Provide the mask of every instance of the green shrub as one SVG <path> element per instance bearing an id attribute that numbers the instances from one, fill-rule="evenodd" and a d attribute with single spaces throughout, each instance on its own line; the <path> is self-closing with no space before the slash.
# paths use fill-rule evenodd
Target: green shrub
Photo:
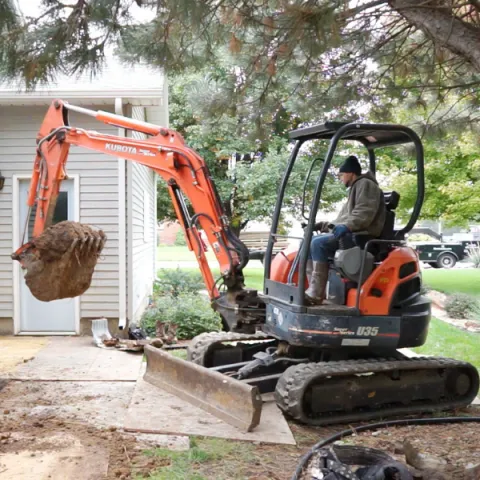
<path id="1" fill-rule="evenodd" d="M 191 272 L 182 270 L 178 267 L 175 269 L 162 269 L 158 274 L 157 280 L 154 286 L 154 297 L 165 295 L 177 296 L 182 293 L 194 293 L 206 288 L 202 277 L 199 272 Z"/>
<path id="2" fill-rule="evenodd" d="M 187 244 L 185 236 L 183 229 L 181 229 L 177 232 L 176 237 L 174 243 L 175 246 L 186 246 Z"/>
<path id="3" fill-rule="evenodd" d="M 428 295 L 429 290 L 430 292 L 430 286 L 429 288 L 426 284 L 422 284 L 420 290 L 420 294 L 423 295 Z"/>
<path id="4" fill-rule="evenodd" d="M 471 246 L 467 248 L 468 252 L 468 258 L 470 262 L 472 262 L 475 268 L 480 268 L 480 246 Z"/>
<path id="5" fill-rule="evenodd" d="M 479 306 L 477 301 L 475 298 L 465 294 L 458 293 L 453 295 L 449 296 L 445 304 L 445 309 L 447 313 L 451 318 L 462 319 L 467 319 L 471 318 L 476 315 L 479 310 Z"/>
<path id="6" fill-rule="evenodd" d="M 220 316 L 211 308 L 209 300 L 200 295 L 192 293 L 181 293 L 176 297 L 172 296 L 158 297 L 155 302 L 150 308 L 146 310 L 140 322 L 141 326 L 149 336 L 155 335 L 155 325 L 158 319 L 167 324 L 174 324 L 178 326 L 177 333 L 177 339 L 189 339 L 201 333 L 215 331 L 220 331 L 222 327 Z"/>

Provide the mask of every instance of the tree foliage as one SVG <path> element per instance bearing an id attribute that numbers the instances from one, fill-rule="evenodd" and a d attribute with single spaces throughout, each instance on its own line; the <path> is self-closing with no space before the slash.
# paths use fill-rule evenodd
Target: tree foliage
<path id="1" fill-rule="evenodd" d="M 297 126 L 303 120 L 300 115 L 289 112 L 287 103 L 281 106 L 278 114 L 270 115 L 267 110 L 260 125 L 252 121 L 254 106 L 244 107 L 240 116 L 227 110 L 208 114 L 208 109 L 212 108 L 210 103 L 204 101 L 204 96 L 215 98 L 220 83 L 226 89 L 226 80 L 218 81 L 222 73 L 217 71 L 215 80 L 210 68 L 208 73 L 202 72 L 174 76 L 171 81 L 170 103 L 171 107 L 170 116 L 172 127 L 180 131 L 189 145 L 200 153 L 205 160 L 213 176 L 234 231 L 239 232 L 251 220 L 269 220 L 273 214 L 278 188 L 290 154 L 287 132 Z M 304 181 L 312 160 L 323 158 L 326 145 L 312 145 L 300 156 L 285 197 L 284 208 L 284 226 L 288 223 L 287 216 L 299 217 L 301 213 Z M 333 178 L 329 175 L 321 208 L 328 209 L 343 196 L 344 191 Z M 158 218 L 175 218 L 170 199 L 162 183 L 158 191 Z M 228 169 L 228 160 L 236 153 L 257 155 L 257 160 L 250 162 L 238 162 L 234 169 Z M 320 170 L 316 167 L 306 188 L 306 206 L 310 204 L 314 183 Z"/>
<path id="2" fill-rule="evenodd" d="M 478 129 L 480 70 L 480 0 L 84 0 L 42 0 L 39 16 L 31 17 L 19 14 L 14 0 L 0 0 L 0 75 L 3 79 L 20 82 L 30 90 L 40 83 L 48 83 L 60 72 L 72 75 L 86 71 L 95 73 L 100 69 L 108 53 L 113 51 L 127 63 L 145 62 L 166 70 L 175 77 L 172 100 L 172 124 L 206 160 L 233 218 L 239 226 L 254 212 L 259 218 L 268 217 L 271 207 L 262 191 L 266 185 L 278 182 L 281 158 L 288 153 L 284 145 L 286 129 L 331 118 L 364 119 L 407 123 L 423 135 L 427 145 L 427 197 L 424 212 L 425 219 L 443 217 L 451 223 L 467 221 L 476 215 L 475 197 L 478 193 L 477 160 L 465 136 L 459 148 L 456 136 Z M 235 152 L 260 152 L 265 161 L 250 168 L 240 166 L 235 173 L 238 184 L 234 184 L 221 160 Z M 413 172 L 392 158 L 392 176 L 406 200 L 411 196 Z M 298 198 L 294 195 L 288 199 L 298 212 Z M 333 189 L 331 201 L 338 197 Z"/>
<path id="3" fill-rule="evenodd" d="M 440 102 L 454 90 L 469 99 L 476 99 L 480 80 L 480 3 L 476 0 L 308 0 L 91 0 L 62 1 L 58 0 L 42 0 L 42 13 L 35 19 L 16 14 L 13 0 L 1 0 L 0 73 L 6 78 L 23 80 L 30 89 L 40 82 L 47 82 L 58 72 L 76 73 L 85 70 L 96 72 L 100 67 L 107 51 L 113 47 L 128 62 L 144 61 L 172 72 L 181 72 L 186 68 L 203 69 L 205 65 L 218 65 L 220 56 L 228 52 L 235 57 L 235 67 L 227 72 L 233 78 L 222 101 L 232 108 L 245 102 L 255 103 L 261 112 L 265 101 L 286 75 L 291 79 L 283 95 L 298 99 L 303 106 L 319 106 L 357 104 L 364 101 L 378 116 L 391 117 L 391 110 L 385 107 L 383 99 L 385 92 L 389 97 L 402 99 L 408 96 L 425 102 L 425 96 L 434 92 Z M 150 20 L 138 20 L 138 11 L 150 12 Z"/>
<path id="4" fill-rule="evenodd" d="M 425 167 L 425 199 L 421 214 L 421 219 L 430 220 L 442 220 L 446 226 L 466 226 L 471 222 L 480 221 L 480 159 L 475 137 L 467 133 L 461 134 L 451 133 L 440 139 L 431 139 L 424 142 L 425 156 L 427 160 Z M 379 166 L 382 172 L 387 172 L 390 186 L 401 194 L 401 200 L 396 216 L 405 220 L 409 218 L 411 208 L 415 202 L 417 195 L 417 172 L 415 163 L 410 152 L 402 149 L 398 151 L 391 151 L 381 156 L 379 160 Z"/>

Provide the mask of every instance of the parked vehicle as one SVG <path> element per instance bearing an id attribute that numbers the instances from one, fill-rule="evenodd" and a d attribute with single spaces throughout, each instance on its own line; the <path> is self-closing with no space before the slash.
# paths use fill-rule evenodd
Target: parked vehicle
<path id="1" fill-rule="evenodd" d="M 411 234 L 423 234 L 429 236 L 438 241 L 426 242 L 409 242 L 409 245 L 417 251 L 420 261 L 428 264 L 434 268 L 444 268 L 448 269 L 454 267 L 458 261 L 464 260 L 468 255 L 468 247 L 475 242 L 467 241 L 456 242 L 452 241 L 444 241 L 442 235 L 429 228 L 418 227 L 411 230 Z"/>
<path id="2" fill-rule="evenodd" d="M 445 269 L 453 268 L 457 262 L 466 258 L 468 253 L 464 245 L 460 243 L 415 242 L 413 242 L 409 244 L 416 250 L 419 256 L 419 260 L 430 265 L 434 268 L 447 268 Z"/>

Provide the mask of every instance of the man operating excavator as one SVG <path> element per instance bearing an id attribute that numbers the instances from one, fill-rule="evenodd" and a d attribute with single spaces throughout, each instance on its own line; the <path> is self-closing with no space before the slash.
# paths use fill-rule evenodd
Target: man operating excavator
<path id="1" fill-rule="evenodd" d="M 311 243 L 309 258 L 307 265 L 307 277 L 309 281 L 309 287 L 305 292 L 308 303 L 321 305 L 324 300 L 329 268 L 329 258 L 332 258 L 339 247 L 339 240 L 343 237 L 351 237 L 345 239 L 354 241 L 355 234 L 360 232 L 369 238 L 377 238 L 381 235 L 385 220 L 386 213 L 383 193 L 371 171 L 362 174 L 360 164 L 356 156 L 349 156 L 340 167 L 340 180 L 349 190 L 349 195 L 338 216 L 333 222 L 320 221 L 315 225 L 314 230 L 323 234 L 314 236 Z M 330 223 L 335 225 L 331 233 L 328 233 Z"/>

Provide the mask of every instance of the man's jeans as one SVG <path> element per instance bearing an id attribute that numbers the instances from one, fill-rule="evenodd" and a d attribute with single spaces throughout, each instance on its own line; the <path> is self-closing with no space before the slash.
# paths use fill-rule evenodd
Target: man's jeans
<path id="1" fill-rule="evenodd" d="M 309 259 L 315 262 L 327 263 L 329 258 L 333 258 L 339 247 L 339 243 L 333 234 L 323 234 L 312 237 L 309 253 Z M 352 234 L 348 234 L 343 237 L 347 245 L 352 244 L 355 236 Z"/>
<path id="2" fill-rule="evenodd" d="M 322 234 L 313 237 L 311 241 L 309 253 L 309 259 L 315 262 L 327 263 L 329 258 L 332 258 L 339 247 L 338 241 L 335 238 L 333 234 Z"/>
<path id="3" fill-rule="evenodd" d="M 338 240 L 334 236 L 333 234 L 323 234 L 312 237 L 308 259 L 317 262 L 327 263 L 329 258 L 333 258 L 336 252 L 340 247 Z M 352 233 L 350 233 L 343 236 L 344 244 L 342 248 L 348 249 L 356 245 L 363 249 L 368 241 L 377 237 L 365 235 L 358 236 Z"/>

